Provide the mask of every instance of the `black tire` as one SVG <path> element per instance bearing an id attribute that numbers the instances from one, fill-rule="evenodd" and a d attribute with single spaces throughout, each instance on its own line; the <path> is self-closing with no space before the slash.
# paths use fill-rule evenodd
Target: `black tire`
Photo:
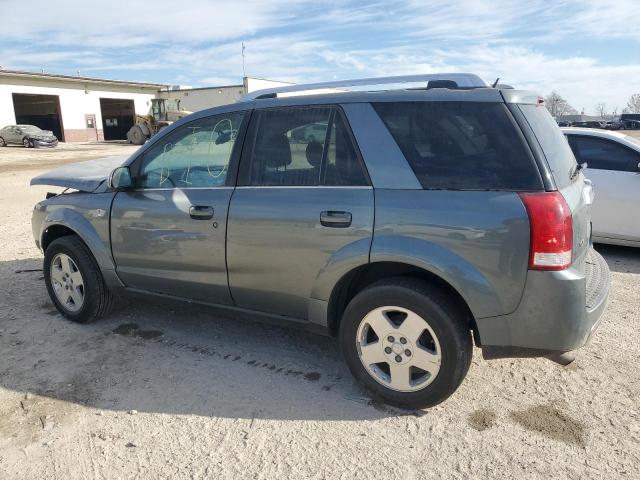
<path id="1" fill-rule="evenodd" d="M 424 281 L 408 277 L 396 277 L 378 282 L 364 289 L 351 300 L 344 313 L 340 325 L 339 340 L 342 353 L 349 368 L 356 379 L 374 398 L 396 407 L 415 409 L 434 406 L 451 396 L 461 384 L 467 373 L 471 363 L 473 347 L 471 334 L 465 312 L 441 289 Z M 390 305 L 405 308 L 428 320 L 428 324 L 437 337 L 440 347 L 441 361 L 439 371 L 428 385 L 419 390 L 410 392 L 397 391 L 387 387 L 375 379 L 365 368 L 359 356 L 357 342 L 359 324 L 368 313 L 377 308 Z"/>
<path id="2" fill-rule="evenodd" d="M 3 137 L 0 137 L 0 147 L 4 147 L 8 145 L 7 144 Z"/>
<path id="3" fill-rule="evenodd" d="M 55 240 L 47 247 L 44 258 L 43 270 L 47 290 L 51 299 L 59 312 L 69 320 L 79 323 L 90 323 L 107 315 L 113 307 L 114 297 L 106 285 L 97 262 L 88 248 L 80 238 L 74 235 L 60 237 Z M 71 311 L 58 300 L 53 287 L 51 273 L 53 258 L 60 253 L 68 255 L 77 266 L 84 282 L 84 298 L 81 308 L 77 311 Z"/>
<path id="4" fill-rule="evenodd" d="M 129 131 L 127 135 L 128 140 L 133 144 L 138 145 L 142 145 L 146 142 L 147 138 L 140 126 L 134 125 Z"/>
<path id="5" fill-rule="evenodd" d="M 24 139 L 23 137 L 23 142 L 22 142 L 25 148 L 31 148 L 33 145 L 31 141 L 31 140 L 26 137 Z"/>

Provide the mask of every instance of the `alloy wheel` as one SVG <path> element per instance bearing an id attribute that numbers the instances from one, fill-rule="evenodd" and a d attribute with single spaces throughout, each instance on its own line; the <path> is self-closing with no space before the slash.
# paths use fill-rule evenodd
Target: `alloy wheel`
<path id="1" fill-rule="evenodd" d="M 377 382 L 390 389 L 402 392 L 411 392 L 420 390 L 432 383 L 440 370 L 442 354 L 437 336 L 427 321 L 419 315 L 405 308 L 394 306 L 383 306 L 370 311 L 361 321 L 358 327 L 356 341 L 359 358 L 367 371 Z"/>
<path id="2" fill-rule="evenodd" d="M 54 256 L 51 262 L 50 275 L 51 284 L 57 299 L 64 308 L 70 312 L 74 313 L 80 310 L 84 302 L 85 287 L 82 275 L 73 259 L 69 256 L 63 253 L 59 253 Z"/>

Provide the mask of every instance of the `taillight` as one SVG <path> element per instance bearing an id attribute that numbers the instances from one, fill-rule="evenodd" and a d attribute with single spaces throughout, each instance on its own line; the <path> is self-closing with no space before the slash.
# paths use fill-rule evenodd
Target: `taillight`
<path id="1" fill-rule="evenodd" d="M 542 192 L 540 193 L 521 193 L 520 195 L 529 216 L 531 237 L 530 242 L 529 268 L 537 270 L 563 270 L 571 265 L 573 236 L 572 219 L 571 212 L 563 196 L 558 192 Z"/>

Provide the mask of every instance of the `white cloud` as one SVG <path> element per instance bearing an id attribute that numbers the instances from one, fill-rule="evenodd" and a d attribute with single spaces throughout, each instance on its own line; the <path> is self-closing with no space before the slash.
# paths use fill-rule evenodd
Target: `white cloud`
<path id="1" fill-rule="evenodd" d="M 213 2 L 205 0 L 191 0 L 186 6 L 170 0 L 156 0 L 151 3 L 116 0 L 89 4 L 80 0 L 67 0 L 53 5 L 47 0 L 30 0 L 28 15 L 13 15 L 10 21 L 3 22 L 0 38 L 11 39 L 29 39 L 46 37 L 49 41 L 61 44 L 77 44 L 94 47 L 108 48 L 125 46 L 124 42 L 133 40 L 135 46 L 144 40 L 149 43 L 160 42 L 195 42 L 221 40 L 252 34 L 262 29 L 281 25 L 292 18 L 289 9 L 295 7 L 296 1 L 272 0 L 267 1 L 245 0 L 241 2 Z"/>
<path id="2" fill-rule="evenodd" d="M 640 88 L 633 79 L 640 78 L 640 0 L 556 0 L 533 0 L 517 2 L 510 0 L 393 0 L 364 3 L 356 1 L 311 2 L 307 0 L 247 0 L 231 3 L 192 0 L 188 5 L 177 5 L 175 1 L 157 0 L 153 3 L 116 1 L 94 4 L 89 11 L 85 2 L 71 0 L 52 7 L 48 1 L 31 0 L 29 16 L 16 15 L 0 29 L 0 64 L 9 67 L 74 73 L 104 75 L 108 72 L 119 78 L 205 85 L 211 82 L 237 84 L 242 74 L 241 41 L 246 45 L 246 67 L 247 75 L 293 81 L 313 81 L 364 76 L 443 71 L 472 71 L 491 81 L 500 76 L 504 82 L 545 93 L 555 88 L 576 107 L 591 111 L 598 101 L 622 107 L 629 95 Z M 627 59 L 618 54 L 614 63 L 607 54 L 584 54 L 593 39 L 605 44 L 610 39 L 622 39 L 629 44 Z"/>

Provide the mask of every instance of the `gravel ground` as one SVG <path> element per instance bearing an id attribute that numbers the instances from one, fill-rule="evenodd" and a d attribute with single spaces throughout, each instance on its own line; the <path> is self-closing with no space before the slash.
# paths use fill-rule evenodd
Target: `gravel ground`
<path id="1" fill-rule="evenodd" d="M 353 383 L 333 340 L 282 328 L 214 317 L 205 310 L 181 305 L 122 299 L 120 308 L 109 318 L 89 326 L 74 325 L 58 315 L 46 294 L 41 270 L 41 256 L 31 238 L 30 213 L 33 204 L 54 188 L 28 187 L 29 179 L 43 170 L 25 170 L 28 159 L 16 169 L 4 168 L 0 180 L 0 478 L 56 479 L 117 478 L 505 478 L 573 479 L 596 478 L 640 478 L 640 347 L 637 339 L 640 328 L 640 250 L 598 246 L 612 269 L 612 294 L 601 328 L 572 365 L 563 368 L 545 359 L 484 361 L 476 349 L 470 373 L 460 389 L 446 403 L 426 411 L 402 411 L 371 402 Z M 0 165 L 9 161 L 15 149 L 0 151 Z"/>

